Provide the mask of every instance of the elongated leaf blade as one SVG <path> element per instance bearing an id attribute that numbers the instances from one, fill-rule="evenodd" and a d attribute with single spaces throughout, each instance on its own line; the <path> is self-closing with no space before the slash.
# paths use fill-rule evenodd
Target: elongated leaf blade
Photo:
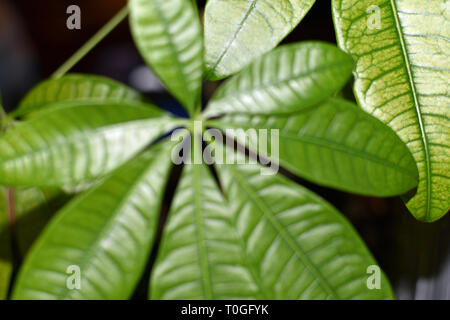
<path id="1" fill-rule="evenodd" d="M 225 201 L 219 190 L 208 168 L 203 164 L 187 164 L 184 168 L 180 183 L 169 213 L 169 219 L 165 227 L 161 245 L 150 283 L 150 299 L 228 299 L 235 298 L 246 299 L 257 296 L 258 290 L 251 278 L 251 274 L 244 264 L 244 259 L 234 227 L 229 223 L 231 218 L 229 213 L 224 205 Z"/>
<path id="2" fill-rule="evenodd" d="M 235 112 L 258 114 L 285 113 L 303 109 L 318 103 L 340 90 L 350 78 L 353 66 L 353 62 L 350 57 L 333 45 L 321 42 L 303 42 L 294 44 L 286 45 L 280 47 L 258 59 L 240 73 L 227 81 L 218 89 L 209 104 L 206 114 L 214 116 L 222 113 Z"/>
<path id="3" fill-rule="evenodd" d="M 222 185 L 229 199 L 238 200 L 233 206 L 236 215 L 234 221 L 242 222 L 238 232 L 246 245 L 245 251 L 249 260 L 258 265 L 259 277 L 265 287 L 272 288 L 273 296 L 279 299 L 391 299 L 393 295 L 389 282 L 384 274 L 380 274 L 381 282 L 380 290 L 370 290 L 368 285 L 370 281 L 367 269 L 377 264 L 355 231 L 336 209 L 315 194 L 281 176 L 261 175 L 261 168 L 257 166 L 239 165 L 223 165 L 218 169 Z"/>
<path id="4" fill-rule="evenodd" d="M 389 282 L 385 276 L 381 274 L 381 290 L 372 290 L 368 288 L 369 276 L 367 272 L 368 267 L 377 265 L 356 232 L 337 210 L 322 199 L 304 188 L 280 176 L 261 175 L 260 166 L 238 165 L 220 165 L 219 176 L 227 197 L 234 200 L 233 206 L 235 214 L 234 221 L 242 223 L 238 229 L 241 239 L 247 244 L 244 249 L 249 260 L 256 265 L 254 269 L 265 288 L 271 288 L 273 296 L 279 299 L 389 299 L 393 297 Z"/>
<path id="5" fill-rule="evenodd" d="M 144 267 L 155 235 L 165 185 L 168 177 L 170 164 L 167 160 L 171 150 L 171 144 L 161 144 L 142 154 L 116 171 L 101 184 L 78 197 L 59 212 L 33 248 L 22 268 L 14 288 L 13 299 L 128 299 L 132 293 Z M 73 284 L 70 280 L 71 273 L 66 270 L 71 266 L 78 266 L 80 273 L 80 289 L 72 290 L 67 284 Z"/>
<path id="6" fill-rule="evenodd" d="M 203 68 L 203 45 L 200 21 L 195 9 L 190 0 L 129 0 L 131 29 L 137 46 L 141 54 L 147 63 L 158 76 L 172 94 L 185 106 L 189 113 L 193 112 L 199 100 L 202 82 Z"/>
<path id="7" fill-rule="evenodd" d="M 209 0 L 206 5 L 205 12 L 205 40 L 207 77 L 211 80 L 217 80 L 238 72 L 256 58 L 272 49 L 287 35 L 294 29 L 314 4 L 315 0 L 254 0 L 250 1 L 244 0 Z"/>
<path id="8" fill-rule="evenodd" d="M 228 115 L 213 124 L 225 130 L 228 136 L 233 136 L 240 143 L 263 156 L 269 156 L 274 163 L 278 163 L 292 172 L 315 183 L 354 193 L 377 196 L 389 196 L 403 194 L 417 185 L 417 169 L 413 158 L 408 149 L 390 128 L 361 110 L 355 105 L 344 100 L 333 98 L 319 105 L 292 114 L 280 115 L 252 115 L 236 113 Z M 266 130 L 267 136 L 261 135 L 261 130 Z M 269 151 L 265 154 L 263 148 L 267 145 Z M 244 130 L 231 131 L 232 128 Z M 265 136 L 267 141 L 262 140 Z"/>
<path id="9" fill-rule="evenodd" d="M 58 186 L 75 185 L 85 182 L 89 182 L 107 173 L 125 162 L 167 130 L 175 126 L 174 120 L 157 108 L 150 105 L 127 103 L 114 104 L 92 103 L 83 104 L 77 103 L 63 103 L 59 106 L 40 112 L 30 119 L 19 124 L 0 138 L 0 183 L 8 185 Z"/>
<path id="10" fill-rule="evenodd" d="M 151 280 L 151 298 L 156 299 L 388 299 L 393 297 L 388 280 L 380 272 L 381 290 L 369 290 L 367 286 L 367 268 L 376 264 L 355 231 L 339 213 L 322 199 L 303 188 L 279 176 L 260 176 L 260 165 L 220 165 L 218 174 L 226 196 L 225 200 L 207 167 L 202 164 L 191 164 L 186 166 L 170 212 L 159 254 Z"/>
<path id="11" fill-rule="evenodd" d="M 419 169 L 419 185 L 416 193 L 407 203 L 408 208 L 417 219 L 425 221 L 435 221 L 448 212 L 450 208 L 450 107 L 450 98 L 448 92 L 450 77 L 450 8 L 446 0 L 425 1 L 415 0 L 383 0 L 369 1 L 347 0 L 333 0 L 333 11 L 339 45 L 356 60 L 356 72 L 355 93 L 362 107 L 394 129 L 408 146 L 416 161 Z"/>
<path id="12" fill-rule="evenodd" d="M 139 93 L 125 85 L 105 77 L 81 74 L 69 74 L 57 79 L 49 79 L 42 82 L 35 86 L 24 98 L 19 105 L 18 109 L 14 113 L 15 116 L 22 116 L 29 113 L 38 111 L 54 103 L 68 101 L 72 102 L 79 101 L 85 102 L 88 101 L 96 102 L 107 101 L 115 102 L 132 101 L 139 101 L 144 100 Z"/>

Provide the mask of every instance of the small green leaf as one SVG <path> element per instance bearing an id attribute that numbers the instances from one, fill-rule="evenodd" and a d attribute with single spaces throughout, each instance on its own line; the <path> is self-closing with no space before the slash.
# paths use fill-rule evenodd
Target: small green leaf
<path id="1" fill-rule="evenodd" d="M 40 83 L 29 92 L 21 102 L 18 108 L 14 113 L 15 116 L 22 116 L 28 113 L 38 111 L 49 105 L 56 102 L 70 101 L 71 102 L 79 101 L 88 102 L 86 101 L 97 102 L 104 101 L 119 102 L 132 100 L 137 101 L 143 100 L 139 93 L 128 87 L 116 81 L 103 77 L 91 75 L 77 74 L 70 74 L 57 79 L 49 79 Z"/>
<path id="2" fill-rule="evenodd" d="M 170 163 L 167 159 L 172 149 L 172 144 L 160 144 L 148 150 L 118 169 L 100 184 L 89 191 L 77 197 L 58 213 L 35 244 L 22 267 L 13 291 L 13 299 L 129 299 L 145 265 L 156 231 L 164 190 L 169 173 Z M 70 275 L 66 271 L 69 266 L 79 266 L 81 289 L 72 291 L 66 284 Z"/>
<path id="3" fill-rule="evenodd" d="M 242 113 L 231 114 L 210 123 L 232 133 L 230 129 L 258 130 L 267 129 L 268 154 L 273 160 L 294 173 L 318 184 L 354 193 L 378 196 L 389 196 L 402 194 L 417 186 L 417 168 L 409 150 L 390 128 L 361 110 L 355 105 L 344 100 L 334 98 L 316 106 L 293 113 L 282 115 L 254 115 Z M 255 134 L 242 135 L 235 131 L 237 141 L 248 146 L 255 152 L 261 152 L 261 137 Z M 279 138 L 275 137 L 274 129 L 279 131 Z"/>
<path id="4" fill-rule="evenodd" d="M 355 81 L 354 90 L 361 106 L 368 112 L 390 126 L 408 146 L 416 161 L 419 171 L 419 183 L 416 194 L 407 201 L 408 208 L 417 219 L 425 221 L 436 221 L 450 210 L 450 98 L 449 94 L 450 72 L 450 7 L 447 0 L 424 1 L 420 0 L 333 0 L 333 12 L 339 45 L 353 57 L 356 62 Z"/>
<path id="5" fill-rule="evenodd" d="M 205 36 L 206 58 L 207 78 L 211 80 L 217 80 L 238 72 L 256 58 L 272 49 L 287 35 L 294 29 L 313 5 L 316 0 L 209 0 L 206 5 L 205 12 Z"/>
<path id="6" fill-rule="evenodd" d="M 39 113 L 10 130 L 0 138 L 0 183 L 8 185 L 41 186 L 71 186 L 90 181 L 107 173 L 125 162 L 163 133 L 175 126 L 176 121 L 157 108 L 150 105 L 126 102 L 116 104 L 88 103 L 75 102 L 77 103 L 61 103 L 57 106 Z"/>
<path id="7" fill-rule="evenodd" d="M 352 227 L 331 205 L 302 187 L 279 176 L 262 176 L 258 165 L 221 165 L 217 170 L 226 198 L 222 194 L 207 167 L 202 164 L 186 164 L 169 216 L 151 281 L 150 298 L 157 299 L 389 299 L 393 297 L 390 285 L 384 274 L 380 273 L 381 290 L 369 290 L 367 268 L 376 264 L 363 243 Z"/>
<path id="8" fill-rule="evenodd" d="M 192 114 L 200 98 L 203 70 L 203 45 L 200 21 L 195 8 L 190 0 L 129 0 L 131 29 L 137 46 L 141 54 L 147 63 L 158 76 L 168 89 L 186 108 Z"/>
<path id="9" fill-rule="evenodd" d="M 333 45 L 320 42 L 304 42 L 282 46 L 258 59 L 237 75 L 230 79 L 221 86 L 213 97 L 206 111 L 206 115 L 216 115 L 231 112 L 237 112 L 257 114 L 285 113 L 303 109 L 318 103 L 340 90 L 350 78 L 353 65 L 352 59 L 346 54 Z"/>

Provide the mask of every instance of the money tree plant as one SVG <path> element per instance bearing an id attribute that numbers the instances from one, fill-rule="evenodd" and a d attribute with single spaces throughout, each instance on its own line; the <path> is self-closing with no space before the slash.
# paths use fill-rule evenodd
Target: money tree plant
<path id="1" fill-rule="evenodd" d="M 448 54 L 442 49 L 448 42 L 431 23 L 413 24 L 420 17 L 447 24 L 448 8 L 440 11 L 433 5 L 422 5 L 422 1 L 332 1 L 339 44 L 344 51 L 331 44 L 312 41 L 277 46 L 296 26 L 316 1 L 312 0 L 235 1 L 209 0 L 205 8 L 203 29 L 196 4 L 188 0 L 130 0 L 123 10 L 49 79 L 32 88 L 12 114 L 3 116 L 0 140 L 0 182 L 4 187 L 0 210 L 14 216 L 35 214 L 34 209 L 60 193 L 73 193 L 73 198 L 59 209 L 31 247 L 12 286 L 12 299 L 127 299 L 132 296 L 145 271 L 151 251 L 156 252 L 148 287 L 148 299 L 393 299 L 389 281 L 347 219 L 322 198 L 292 180 L 284 171 L 321 185 L 352 193 L 381 197 L 403 195 L 414 216 L 425 221 L 438 220 L 448 209 L 448 99 L 445 82 L 448 77 Z M 125 85 L 100 76 L 65 73 L 128 14 L 135 44 L 148 65 L 190 116 L 182 119 L 162 110 Z M 277 132 L 276 139 L 268 139 L 267 149 L 261 150 L 257 135 L 236 135 L 223 142 L 211 136 L 211 127 L 223 132 L 261 130 Z M 1 231 L 0 298 L 8 289 L 11 272 L 6 233 Z M 173 183 L 174 159 L 183 147 L 183 165 L 169 209 L 162 206 Z M 364 21 L 367 7 L 375 3 L 381 8 L 381 30 L 373 30 Z M 203 109 L 201 95 L 203 80 L 215 81 L 227 78 Z M 359 105 L 343 99 L 339 93 L 354 72 L 356 79 L 354 88 Z M 207 152 L 210 160 L 225 152 L 236 161 L 203 161 Z M 277 173 L 269 163 L 285 169 Z M 0 226 L 6 226 L 6 216 L 1 217 Z"/>

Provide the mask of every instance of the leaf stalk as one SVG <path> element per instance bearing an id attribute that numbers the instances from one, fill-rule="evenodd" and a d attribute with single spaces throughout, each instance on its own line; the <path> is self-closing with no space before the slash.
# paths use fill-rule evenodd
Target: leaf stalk
<path id="1" fill-rule="evenodd" d="M 56 79 L 62 77 L 93 49 L 97 45 L 112 31 L 128 16 L 128 7 L 126 4 L 117 14 L 96 33 L 78 50 L 62 65 L 55 71 L 51 77 Z"/>

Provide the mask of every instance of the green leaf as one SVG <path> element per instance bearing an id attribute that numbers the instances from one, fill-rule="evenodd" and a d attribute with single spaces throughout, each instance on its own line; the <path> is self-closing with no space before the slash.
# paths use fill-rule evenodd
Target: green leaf
<path id="1" fill-rule="evenodd" d="M 231 114 L 210 123 L 223 129 L 228 129 L 228 136 L 234 135 L 239 143 L 249 146 L 251 150 L 258 152 L 263 156 L 269 155 L 273 161 L 304 178 L 319 184 L 354 193 L 378 196 L 389 196 L 403 194 L 417 185 L 417 168 L 409 150 L 390 128 L 361 110 L 355 105 L 344 100 L 334 98 L 316 106 L 290 114 L 280 115 L 252 115 L 240 113 Z M 267 143 L 262 140 L 261 129 L 267 129 Z M 269 145 L 267 154 L 260 152 L 265 144 Z M 246 130 L 244 135 L 237 130 L 230 131 L 234 128 Z"/>
<path id="2" fill-rule="evenodd" d="M 11 241 L 10 224 L 8 213 L 7 195 L 4 188 L 0 187 L 0 254 L 0 300 L 5 300 L 7 296 L 13 269 L 13 261 Z"/>
<path id="3" fill-rule="evenodd" d="M 0 135 L 1 135 L 11 126 L 12 120 L 6 113 L 3 108 L 2 101 L 2 96 L 0 91 Z"/>
<path id="4" fill-rule="evenodd" d="M 20 259 L 27 253 L 28 249 L 55 211 L 55 204 L 61 205 L 63 198 L 57 190 L 43 190 L 36 188 L 18 188 L 10 189 L 0 186 L 0 300 L 5 299 L 8 290 L 13 269 L 13 255 Z M 14 219 L 14 246 L 11 231 L 11 219 Z M 10 205 L 13 205 L 13 210 L 14 218 L 10 218 Z M 14 248 L 16 252 L 11 251 Z"/>
<path id="5" fill-rule="evenodd" d="M 3 104 L 1 90 L 0 92 L 0 125 L 1 125 L 3 121 L 3 117 L 7 114 L 6 113 L 3 107 Z M 1 130 L 3 128 L 1 127 L 0 127 Z"/>
<path id="6" fill-rule="evenodd" d="M 211 174 L 205 165 L 196 165 L 188 164 L 184 167 L 182 176 L 170 209 L 168 221 L 164 230 L 162 242 L 159 249 L 158 256 L 150 282 L 150 299 L 220 299 L 222 296 L 212 292 L 211 283 L 217 277 L 223 281 L 226 275 L 228 285 L 243 289 L 249 284 L 244 277 L 233 271 L 230 265 L 228 273 L 224 265 L 222 273 L 219 268 L 214 271 L 213 260 L 224 259 L 235 265 L 236 270 L 240 268 L 242 261 L 240 253 L 235 246 L 234 230 L 219 219 L 226 219 L 227 212 L 224 206 L 224 201 Z"/>
<path id="7" fill-rule="evenodd" d="M 111 174 L 104 182 L 76 198 L 60 211 L 36 243 L 20 271 L 13 293 L 13 299 L 126 299 L 130 297 L 143 270 L 155 236 L 164 190 L 169 173 L 170 163 L 167 159 L 172 148 L 172 144 L 160 144 L 143 153 Z M 80 290 L 71 290 L 66 284 L 71 274 L 66 272 L 69 266 L 78 266 L 80 271 Z"/>
<path id="8" fill-rule="evenodd" d="M 259 114 L 285 113 L 300 110 L 321 102 L 341 89 L 350 77 L 353 66 L 353 61 L 349 56 L 331 44 L 319 42 L 303 42 L 282 46 L 265 55 L 254 62 L 244 70 L 226 82 L 219 88 L 213 97 L 206 111 L 206 115 L 215 115 L 230 112 L 237 112 Z"/>
<path id="9" fill-rule="evenodd" d="M 129 0 L 131 29 L 137 46 L 141 54 L 147 63 L 158 76 L 172 94 L 187 108 L 188 112 L 192 114 L 200 98 L 203 70 L 203 45 L 200 21 L 195 8 L 190 0 Z"/>
<path id="10" fill-rule="evenodd" d="M 151 282 L 151 299 L 387 299 L 392 298 L 391 288 L 385 276 L 381 274 L 381 290 L 369 290 L 367 286 L 368 275 L 366 269 L 376 263 L 350 224 L 331 205 L 302 187 L 279 176 L 260 176 L 260 165 L 223 165 L 218 168 L 220 180 L 227 200 L 225 200 L 207 167 L 202 164 L 190 164 L 185 167 L 168 219 Z"/>
<path id="11" fill-rule="evenodd" d="M 17 244 L 17 248 L 21 257 L 24 257 L 33 243 L 53 216 L 55 212 L 59 210 L 71 197 L 58 189 L 40 188 L 14 188 L 15 200 L 16 222 L 14 228 Z"/>
<path id="12" fill-rule="evenodd" d="M 401 138 L 408 146 L 416 161 L 419 171 L 419 185 L 416 193 L 407 203 L 408 208 L 417 219 L 425 221 L 434 221 L 446 214 L 450 208 L 450 99 L 449 95 L 450 69 L 450 8 L 446 0 L 423 1 L 419 0 L 377 0 L 373 1 L 347 0 L 333 0 L 334 18 L 339 45 L 346 51 L 350 53 L 356 62 L 356 72 L 355 93 L 362 107 L 395 130 Z"/>
<path id="13" fill-rule="evenodd" d="M 125 162 L 163 133 L 176 125 L 176 121 L 154 106 L 128 102 L 119 104 L 87 103 L 77 103 L 61 103 L 56 107 L 40 112 L 30 119 L 19 124 L 0 138 L 0 183 L 8 185 L 41 186 L 72 186 L 84 182 L 89 182 L 107 173 Z"/>
<path id="14" fill-rule="evenodd" d="M 228 0 L 209 0 L 206 5 L 205 12 L 205 39 L 207 78 L 213 80 L 224 78 L 239 71 L 256 58 L 272 49 L 287 35 L 295 28 L 312 6 L 315 0 Z"/>
<path id="15" fill-rule="evenodd" d="M 28 113 L 38 111 L 56 102 L 71 101 L 71 102 L 80 101 L 86 102 L 87 101 L 96 102 L 105 101 L 116 102 L 116 103 L 130 100 L 137 101 L 143 100 L 139 93 L 128 87 L 116 81 L 103 77 L 91 75 L 77 74 L 70 74 L 57 79 L 49 79 L 40 83 L 29 92 L 21 102 L 18 108 L 14 113 L 15 116 L 22 116 Z"/>

